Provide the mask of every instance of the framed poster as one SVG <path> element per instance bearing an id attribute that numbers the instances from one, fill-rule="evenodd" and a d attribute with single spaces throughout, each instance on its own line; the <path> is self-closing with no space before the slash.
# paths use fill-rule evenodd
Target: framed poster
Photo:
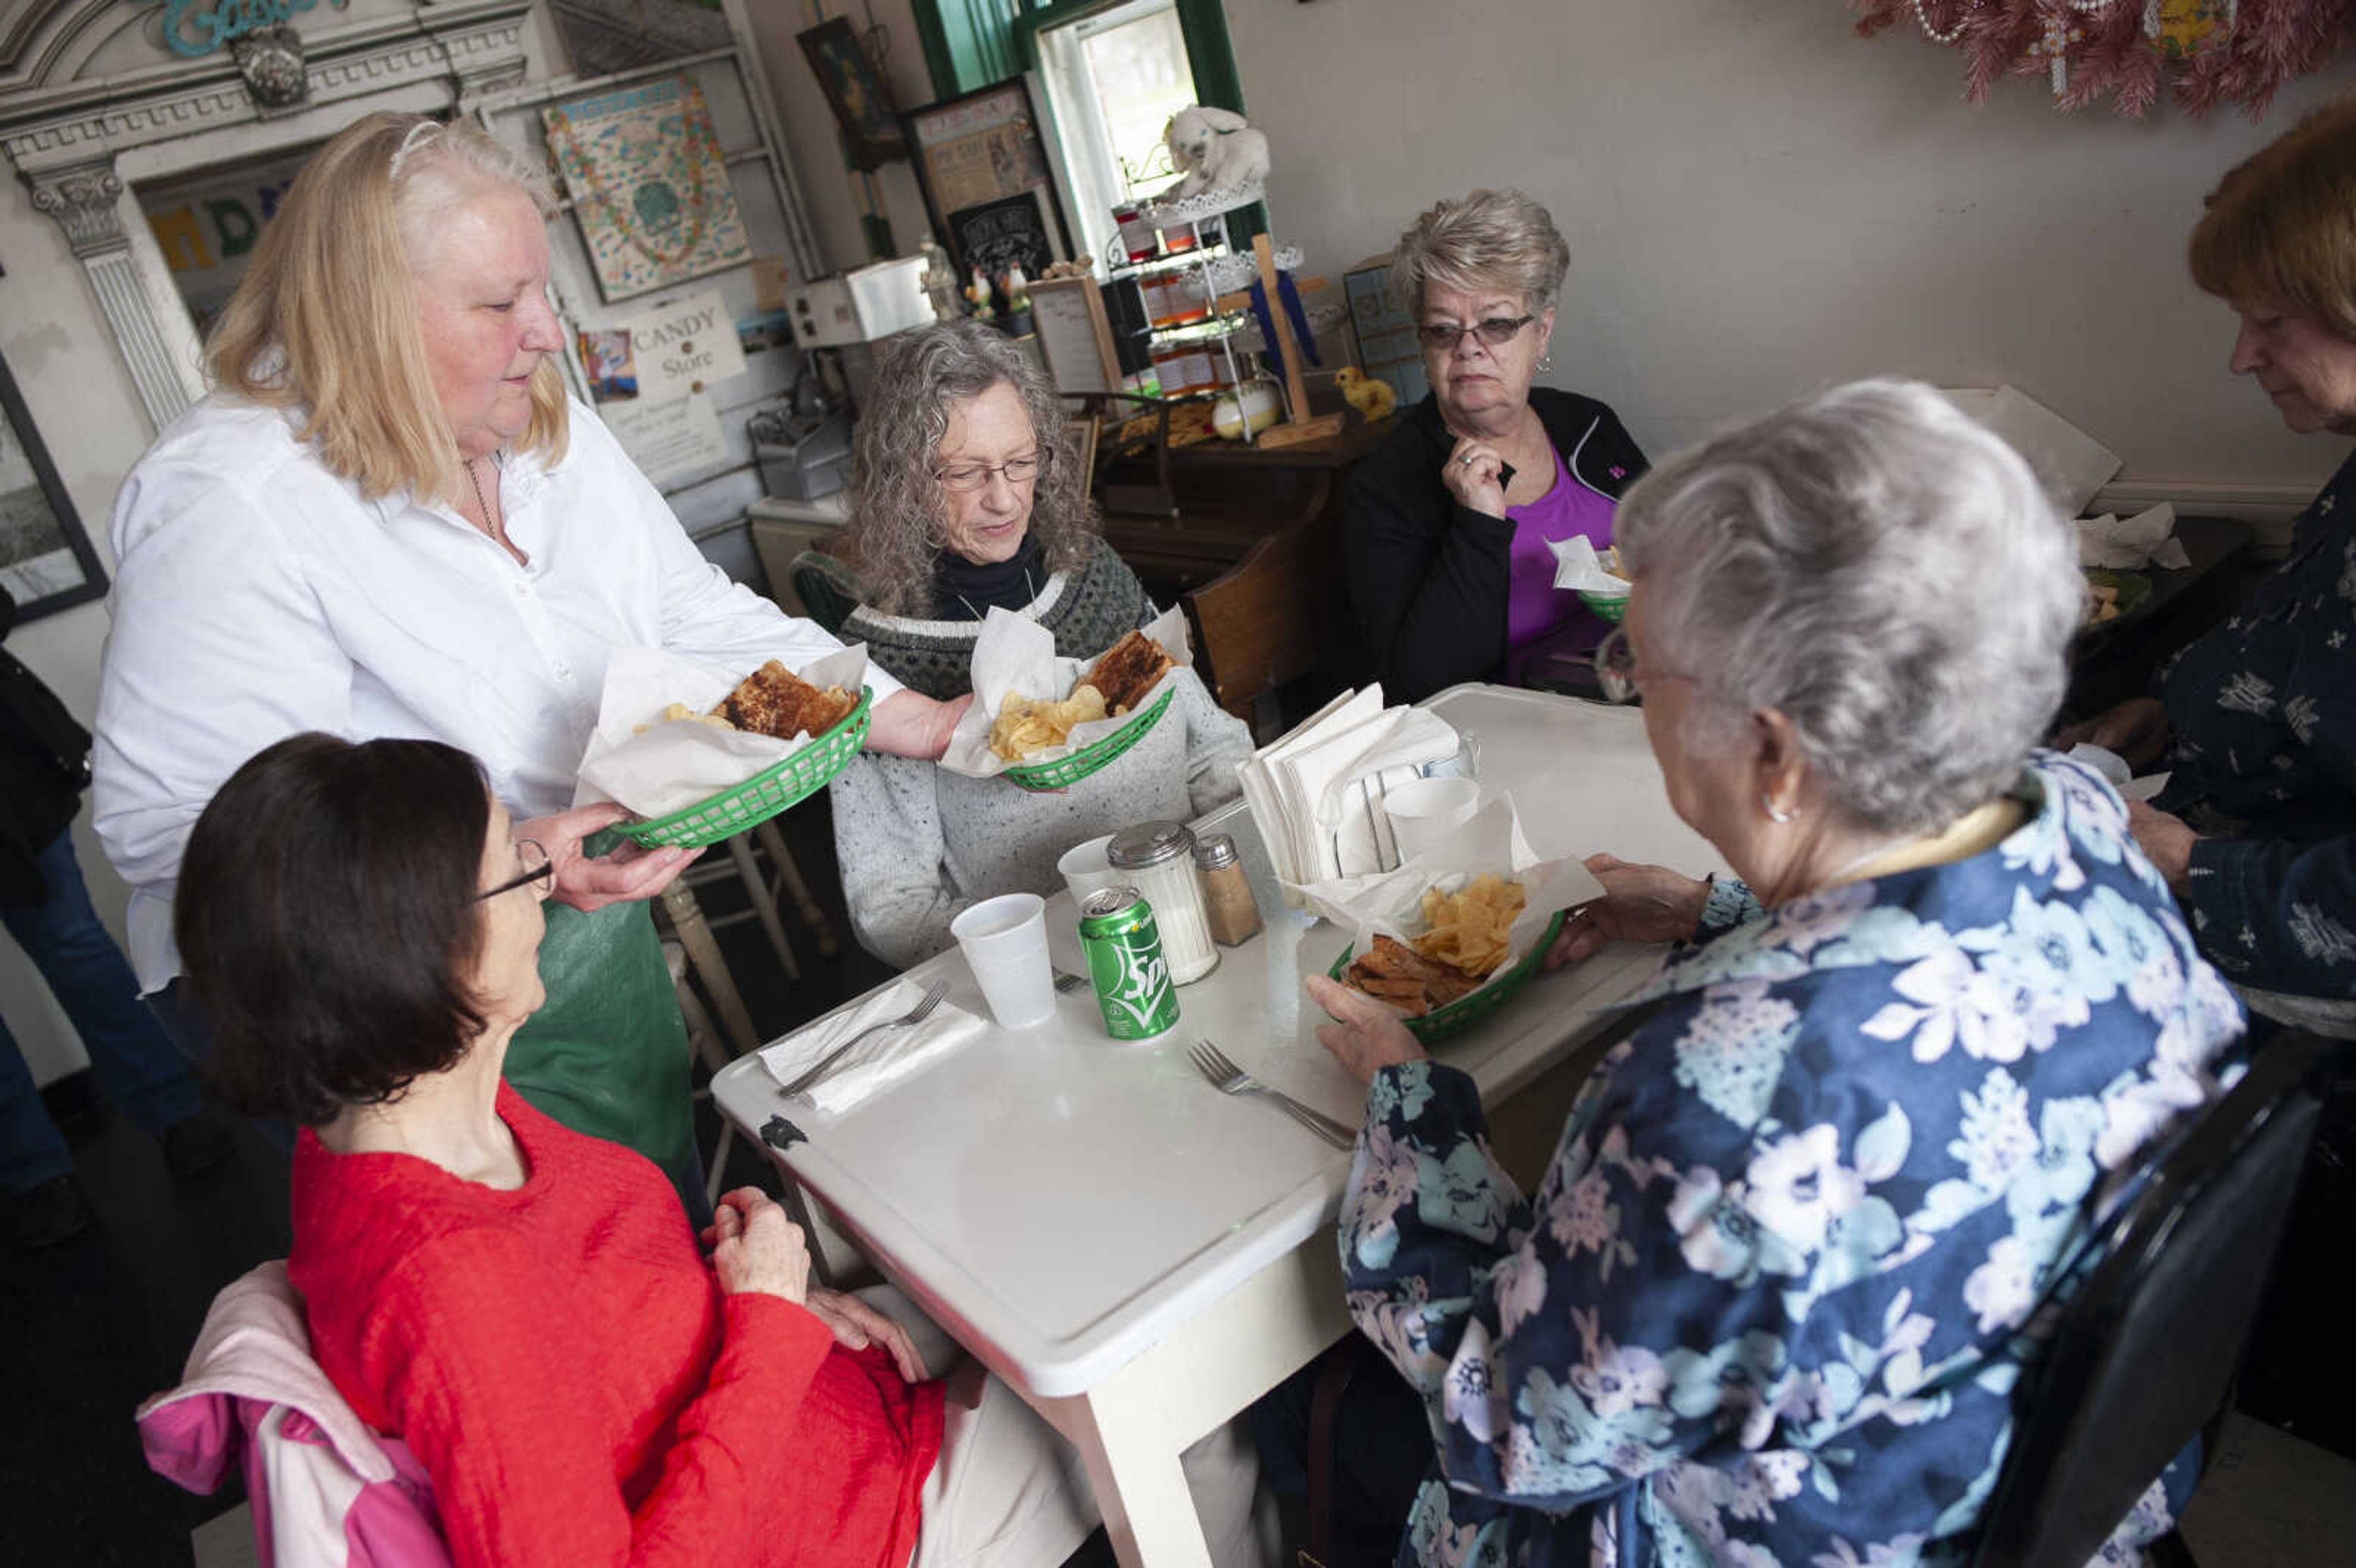
<path id="1" fill-rule="evenodd" d="M 1029 286 L 1036 339 L 1049 373 L 1059 391 L 1069 394 L 1116 391 L 1122 386 L 1119 367 L 1100 285 L 1093 277 L 1033 282 Z"/>
<path id="2" fill-rule="evenodd" d="M 704 96 L 693 81 L 681 76 L 653 81 L 542 110 L 546 138 L 587 245 L 601 293 L 610 302 L 642 294 L 746 261 L 752 254 Z"/>
<path id="3" fill-rule="evenodd" d="M 838 16 L 795 35 L 841 129 L 852 166 L 864 172 L 908 155 L 908 143 L 856 30 L 847 18 Z"/>
<path id="4" fill-rule="evenodd" d="M 1072 241 L 1040 132 L 1043 118 L 1033 102 L 1032 79 L 1028 75 L 907 112 L 902 117 L 933 225 L 949 246 L 961 276 L 975 265 L 959 251 L 954 232 L 956 215 L 1035 192 L 1055 261 L 1070 256 Z"/>
<path id="5" fill-rule="evenodd" d="M 16 603 L 17 621 L 27 622 L 104 595 L 107 578 L 35 429 L 5 360 L 0 360 L 0 585 Z"/>
<path id="6" fill-rule="evenodd" d="M 1048 229 L 1047 191 L 1029 191 L 949 213 L 946 238 L 961 276 L 978 268 L 994 283 L 1018 264 L 1033 280 L 1062 256 Z"/>

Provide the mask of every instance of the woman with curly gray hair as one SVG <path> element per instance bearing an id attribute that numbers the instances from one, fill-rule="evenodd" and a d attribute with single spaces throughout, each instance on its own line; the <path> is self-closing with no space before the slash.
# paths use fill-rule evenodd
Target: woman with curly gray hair
<path id="1" fill-rule="evenodd" d="M 1603 401 L 1531 384 L 1553 364 L 1547 352 L 1569 251 L 1546 208 L 1521 192 L 1482 190 L 1433 206 L 1402 234 L 1393 256 L 1393 285 L 1417 324 L 1430 392 L 1353 472 L 1343 509 L 1346 588 L 1372 674 L 1396 699 L 1417 700 L 1456 682 L 1512 678 L 1520 657 L 1539 640 L 1578 635 L 1586 647 L 1603 629 L 1570 595 L 1555 590 L 1552 544 L 1584 536 L 1599 548 L 1611 544 L 1616 500 L 1646 465 L 1644 454 Z"/>
<path id="2" fill-rule="evenodd" d="M 2120 799 L 2090 770 L 2034 746 L 2058 707 L 2082 594 L 2073 539 L 2021 459 L 1924 386 L 1879 380 L 1819 393 L 1673 458 L 1628 494 L 1618 521 L 1634 589 L 1606 661 L 1644 696 L 1644 723 L 1673 805 L 1740 877 L 1708 882 L 1597 856 L 1604 896 L 1575 912 L 1550 959 L 1575 962 L 1612 941 L 1685 942 L 1637 1000 L 1661 1006 L 1591 1076 L 1539 1190 L 1526 1200 L 1490 1162 L 1472 1079 L 1429 1060 L 1383 1004 L 1314 976 L 1322 1042 L 1371 1087 L 1341 1222 L 1345 1284 L 1357 1323 L 1422 1398 L 1437 1448 L 1402 1530 L 1406 1561 L 1801 1563 L 1968 1558 L 2012 1430 L 2028 1324 L 2065 1299 L 2086 1271 L 2067 1266 L 2107 1192 L 2203 1097 L 2202 1080 L 2243 1031 L 2240 1010 L 2131 837 Z M 2197 1467 L 2179 1457 L 2119 1526 L 2122 1547 L 2161 1533 Z"/>
<path id="3" fill-rule="evenodd" d="M 1135 576 L 1105 541 L 1052 384 L 1033 360 L 1002 335 L 976 322 L 926 325 L 892 339 L 880 358 L 856 435 L 848 541 L 866 594 L 841 635 L 866 644 L 871 659 L 914 689 L 947 700 L 968 695 L 972 651 L 991 607 L 1023 615 L 1052 631 L 1059 656 L 1091 659 L 1158 613 Z M 851 915 L 863 945 L 890 962 L 906 965 L 948 944 L 950 920 L 969 903 L 1006 891 L 1053 890 L 1057 858 L 1078 842 L 1149 819 L 1187 819 L 1235 796 L 1234 764 L 1251 750 L 1248 728 L 1215 707 L 1192 670 L 1178 671 L 1173 709 L 1123 757 L 1066 792 L 1047 796 L 895 760 L 860 759 L 831 785 L 837 843 Z"/>

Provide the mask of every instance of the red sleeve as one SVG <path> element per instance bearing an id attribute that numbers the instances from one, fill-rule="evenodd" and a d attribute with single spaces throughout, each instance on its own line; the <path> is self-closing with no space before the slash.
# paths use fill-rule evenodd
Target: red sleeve
<path id="1" fill-rule="evenodd" d="M 431 1475 L 446 1538 L 458 1568 L 696 1568 L 739 1554 L 750 1538 L 760 1498 L 787 1481 L 791 1423 L 833 1340 L 815 1316 L 778 1297 L 738 1294 L 723 1303 L 723 1342 L 705 1389 L 681 1410 L 658 1482 L 633 1516 L 616 1480 L 609 1435 L 575 1412 L 575 1391 L 596 1373 L 566 1353 L 564 1283 L 506 1236 L 471 1232 L 443 1238 L 411 1257 L 387 1280 L 360 1346 L 365 1376 L 398 1418 L 402 1435 Z"/>

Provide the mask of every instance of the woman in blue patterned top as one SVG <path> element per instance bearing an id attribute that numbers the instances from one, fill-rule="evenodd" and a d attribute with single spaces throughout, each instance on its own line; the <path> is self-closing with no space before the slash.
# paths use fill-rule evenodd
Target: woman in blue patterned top
<path id="1" fill-rule="evenodd" d="M 2135 838 L 2176 889 L 2203 950 L 2239 985 L 2254 1010 L 2342 1038 L 2356 1038 L 2356 458 L 2348 459 L 2295 525 L 2289 556 L 2244 611 L 2191 645 L 2164 671 L 2157 697 L 2127 702 L 2064 739 L 2092 739 L 2137 765 L 2172 768 L 2167 790 L 2130 814 Z M 2356 102 L 2317 113 L 2224 176 L 2190 240 L 2195 282 L 2230 304 L 2241 318 L 2230 369 L 2254 377 L 2289 428 L 2301 433 L 2356 434 Z"/>
<path id="2" fill-rule="evenodd" d="M 1430 1060 L 1382 1005 L 1315 979 L 1325 1045 L 1371 1085 L 1339 1238 L 1355 1319 L 1426 1401 L 1437 1456 L 1408 1520 L 1400 1562 L 1490 1568 L 1652 1563 L 1843 1568 L 1964 1559 L 2008 1446 L 2013 1391 L 2039 1310 L 2073 1287 L 2077 1244 L 2142 1151 L 2206 1094 L 2242 1016 L 2127 835 L 2121 801 L 2095 774 L 2031 746 L 2058 707 L 2080 595 L 2072 541 L 2019 458 L 1923 387 L 1885 380 L 1824 392 L 1677 457 L 1634 487 L 1620 509 L 1620 545 L 1635 578 L 1625 623 L 1648 735 L 1674 805 L 1741 878 L 1707 883 L 1597 857 L 1607 895 L 1580 912 L 1552 957 L 1576 961 L 1610 941 L 1684 939 L 1644 995 L 1664 1004 L 1585 1086 L 1539 1190 L 1525 1199 L 1491 1159 L 1473 1081 Z M 2117 1561 L 2163 1528 L 2192 1470 L 2179 1461 L 2120 1527 Z"/>

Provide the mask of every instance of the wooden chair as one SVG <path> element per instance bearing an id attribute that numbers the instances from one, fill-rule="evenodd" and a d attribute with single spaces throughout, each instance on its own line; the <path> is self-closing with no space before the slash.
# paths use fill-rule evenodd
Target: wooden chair
<path id="1" fill-rule="evenodd" d="M 1196 649 L 1198 669 L 1217 704 L 1258 729 L 1256 709 L 1278 687 L 1329 667 L 1347 623 L 1332 528 L 1314 518 L 1258 540 L 1226 574 L 1183 596 Z"/>

